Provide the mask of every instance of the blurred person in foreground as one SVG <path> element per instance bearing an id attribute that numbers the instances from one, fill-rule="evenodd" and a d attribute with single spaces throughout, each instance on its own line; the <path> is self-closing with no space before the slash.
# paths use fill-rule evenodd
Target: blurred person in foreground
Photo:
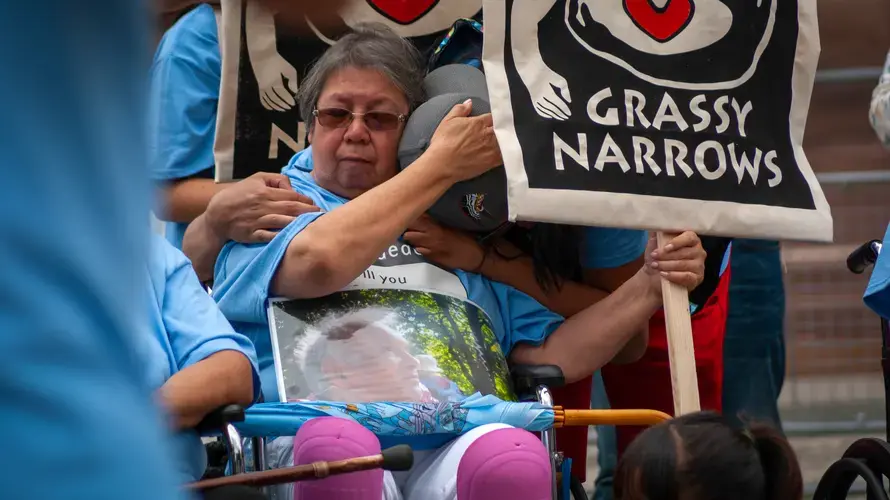
<path id="1" fill-rule="evenodd" d="M 5 498 L 50 500 L 68 498 L 155 500 L 184 498 L 170 464 L 172 445 L 143 374 L 134 339 L 135 333 L 148 324 L 144 270 L 149 233 L 149 187 L 143 126 L 150 20 L 148 5 L 136 0 L 37 1 L 0 3 L 0 59 L 4 65 L 4 77 L 0 83 L 0 176 L 0 197 L 5 205 L 0 220 L 0 256 L 5 264 L 0 279 L 0 411 L 4 416 L 0 440 L 9 451 L 0 457 L 0 490 Z M 296 16 L 301 5 L 334 10 L 340 2 L 289 1 L 278 1 Z"/>

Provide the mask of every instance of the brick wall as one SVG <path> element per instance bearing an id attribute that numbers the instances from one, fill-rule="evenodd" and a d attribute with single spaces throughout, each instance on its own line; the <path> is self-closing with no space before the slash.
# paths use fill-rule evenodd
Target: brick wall
<path id="1" fill-rule="evenodd" d="M 783 251 L 786 264 L 787 328 L 790 376 L 801 376 L 865 372 L 880 370 L 880 341 L 876 318 L 863 305 L 861 299 L 868 276 L 854 276 L 845 269 L 844 263 L 847 252 L 863 241 L 882 236 L 890 217 L 890 183 L 866 184 L 822 184 L 834 216 L 835 245 L 783 244 Z M 867 120 L 868 106 L 876 81 L 852 83 L 820 83 L 814 89 L 803 147 L 816 173 L 890 169 L 890 154 L 877 141 Z M 890 47 L 890 0 L 820 0 L 818 4 L 822 50 L 820 69 L 881 66 Z"/>

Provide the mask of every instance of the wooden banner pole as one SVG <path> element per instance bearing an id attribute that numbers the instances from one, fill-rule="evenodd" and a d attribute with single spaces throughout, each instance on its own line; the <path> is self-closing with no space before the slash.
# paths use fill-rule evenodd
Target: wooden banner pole
<path id="1" fill-rule="evenodd" d="M 688 292 L 686 288 L 662 279 L 662 290 L 667 339 L 674 405 L 674 417 L 701 410 L 693 342 Z M 657 231 L 657 248 L 663 248 L 676 235 Z"/>

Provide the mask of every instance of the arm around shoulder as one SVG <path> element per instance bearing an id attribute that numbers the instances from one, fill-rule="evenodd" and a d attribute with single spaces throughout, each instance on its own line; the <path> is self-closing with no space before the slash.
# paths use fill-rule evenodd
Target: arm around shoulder
<path id="1" fill-rule="evenodd" d="M 202 214 L 189 225 L 183 238 L 182 251 L 191 261 L 199 280 L 203 283 L 212 281 L 217 258 L 225 244 L 227 240 L 212 229 L 207 219 L 206 214 Z"/>

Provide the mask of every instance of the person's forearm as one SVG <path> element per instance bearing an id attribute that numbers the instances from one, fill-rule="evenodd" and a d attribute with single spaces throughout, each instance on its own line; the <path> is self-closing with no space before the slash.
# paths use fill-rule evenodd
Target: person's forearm
<path id="1" fill-rule="evenodd" d="M 206 283 L 212 281 L 217 258 L 227 242 L 226 238 L 220 236 L 212 230 L 205 215 L 202 214 L 189 224 L 183 238 L 182 251 L 191 261 L 197 275 L 202 283 Z"/>
<path id="2" fill-rule="evenodd" d="M 663 305 L 659 295 L 652 293 L 648 277 L 642 270 L 607 297 L 566 320 L 564 324 L 551 334 L 541 346 L 518 345 L 511 354 L 511 361 L 521 364 L 548 364 L 560 366 L 568 383 L 574 382 L 590 375 L 612 360 L 642 330 L 649 319 Z"/>
<path id="3" fill-rule="evenodd" d="M 554 288 L 548 291 L 543 290 L 535 277 L 532 259 L 526 255 L 513 259 L 506 259 L 491 251 L 483 262 L 481 273 L 492 280 L 507 284 L 529 295 L 549 309 L 568 319 L 609 296 L 609 292 L 588 285 L 566 280 L 559 289 Z M 636 334 L 616 355 L 610 362 L 618 364 L 633 362 L 639 359 L 646 350 L 648 339 L 648 322 L 644 322 L 640 326 Z"/>
<path id="4" fill-rule="evenodd" d="M 492 250 L 487 255 L 480 270 L 481 274 L 492 280 L 509 285 L 527 294 L 549 309 L 566 318 L 573 316 L 608 296 L 608 292 L 575 282 L 565 280 L 558 289 L 554 287 L 548 291 L 542 289 L 535 276 L 533 263 L 531 258 L 524 254 L 514 259 L 505 259 Z"/>
<path id="5" fill-rule="evenodd" d="M 221 406 L 228 404 L 238 404 L 246 406 L 252 403 L 254 390 L 253 385 L 253 376 L 251 364 L 247 357 L 236 351 L 221 351 L 174 374 L 157 392 L 161 403 L 173 420 L 173 425 L 178 429 L 185 429 L 194 427 L 208 414 Z"/>
<path id="6" fill-rule="evenodd" d="M 273 280 L 272 289 L 273 294 L 294 298 L 310 298 L 328 295 L 345 287 L 375 261 L 387 247 L 396 241 L 410 223 L 415 220 L 446 192 L 453 182 L 439 166 L 439 156 L 429 150 L 410 167 L 389 180 L 319 218 L 310 224 L 292 240 Z"/>
<path id="7" fill-rule="evenodd" d="M 173 182 L 163 189 L 165 212 L 159 215 L 162 219 L 169 222 L 190 223 L 205 211 L 213 195 L 226 188 L 226 184 L 217 183 L 211 179 L 187 179 Z"/>

